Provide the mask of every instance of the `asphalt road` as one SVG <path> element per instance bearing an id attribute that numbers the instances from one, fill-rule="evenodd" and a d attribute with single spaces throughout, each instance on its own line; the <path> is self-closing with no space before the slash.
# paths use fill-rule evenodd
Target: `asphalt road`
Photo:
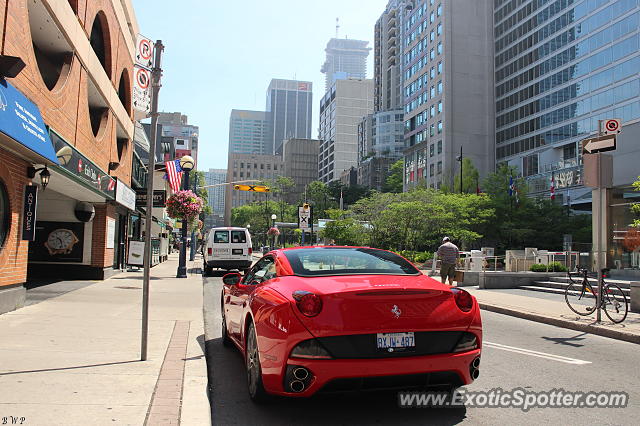
<path id="1" fill-rule="evenodd" d="M 567 391 L 626 391 L 629 395 L 629 405 L 625 408 L 534 408 L 526 412 L 518 408 L 486 408 L 470 407 L 448 408 L 398 408 L 396 394 L 390 393 L 314 398 L 309 400 L 277 399 L 263 406 L 253 404 L 248 398 L 243 360 L 238 350 L 224 348 L 220 341 L 220 277 L 204 278 L 206 346 L 210 380 L 213 425 L 343 425 L 364 424 L 369 425 L 440 424 L 444 425 L 462 423 L 485 425 L 508 424 L 548 424 L 583 425 L 588 423 L 613 425 L 636 424 L 640 416 L 640 390 L 638 369 L 640 365 L 640 349 L 637 345 L 484 311 L 483 316 L 485 339 L 480 378 L 465 389 L 469 391 L 522 388 L 537 392 L 563 388 Z"/>

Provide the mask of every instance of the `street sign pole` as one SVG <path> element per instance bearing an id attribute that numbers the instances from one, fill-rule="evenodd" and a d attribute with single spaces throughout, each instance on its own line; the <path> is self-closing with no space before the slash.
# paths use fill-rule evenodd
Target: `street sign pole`
<path id="1" fill-rule="evenodd" d="M 151 249 L 151 233 L 153 200 L 155 160 L 158 116 L 158 97 L 161 84 L 162 69 L 161 68 L 161 58 L 164 47 L 161 40 L 157 40 L 155 44 L 155 54 L 154 67 L 152 71 L 152 93 L 151 122 L 149 164 L 147 180 L 147 197 L 145 221 L 144 252 L 143 268 L 144 266 L 143 282 L 142 321 L 141 346 L 141 361 L 147 360 L 147 354 L 149 311 L 149 292 Z"/>

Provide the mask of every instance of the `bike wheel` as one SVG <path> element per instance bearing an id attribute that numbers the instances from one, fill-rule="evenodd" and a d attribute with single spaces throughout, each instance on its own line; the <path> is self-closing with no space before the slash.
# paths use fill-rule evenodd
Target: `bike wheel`
<path id="1" fill-rule="evenodd" d="M 571 282 L 567 287 L 565 291 L 565 300 L 570 309 L 578 315 L 584 316 L 592 314 L 595 310 L 596 302 L 596 298 L 591 287 Z"/>
<path id="2" fill-rule="evenodd" d="M 603 294 L 602 306 L 604 309 L 605 313 L 610 320 L 615 323 L 620 323 L 624 321 L 628 312 L 628 301 L 625 294 L 623 293 L 621 288 L 615 284 L 605 284 Z"/>

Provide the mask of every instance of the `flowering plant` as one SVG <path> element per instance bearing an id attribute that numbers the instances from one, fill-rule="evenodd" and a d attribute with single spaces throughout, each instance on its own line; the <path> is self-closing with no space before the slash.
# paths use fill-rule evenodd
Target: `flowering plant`
<path id="1" fill-rule="evenodd" d="M 280 234 L 280 232 L 278 228 L 274 226 L 275 227 L 272 227 L 268 230 L 267 235 L 272 236 L 279 236 Z"/>
<path id="2" fill-rule="evenodd" d="M 166 203 L 167 214 L 172 218 L 183 220 L 190 222 L 197 218 L 203 208 L 203 200 L 190 190 L 183 190 L 177 192 L 170 196 Z"/>

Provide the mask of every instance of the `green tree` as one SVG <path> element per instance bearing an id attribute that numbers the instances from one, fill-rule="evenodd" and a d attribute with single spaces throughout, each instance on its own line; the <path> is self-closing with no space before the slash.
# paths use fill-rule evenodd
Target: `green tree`
<path id="1" fill-rule="evenodd" d="M 403 192 L 404 161 L 401 159 L 392 164 L 386 177 L 384 183 L 382 187 L 382 192 L 400 193 Z"/>
<path id="2" fill-rule="evenodd" d="M 640 216 L 640 203 L 633 203 L 631 207 L 631 211 L 635 214 L 639 216 Z M 640 176 L 638 176 L 638 178 L 632 185 L 635 191 L 636 191 L 640 192 Z M 636 227 L 640 227 L 640 219 L 635 219 L 632 225 L 632 226 Z"/>
<path id="3" fill-rule="evenodd" d="M 473 161 L 469 158 L 464 157 L 462 165 L 462 193 L 476 193 L 479 182 L 479 173 L 478 169 L 474 166 Z M 454 181 L 453 192 L 460 192 L 460 176 L 459 171 L 454 177 Z"/>
<path id="4" fill-rule="evenodd" d="M 334 199 L 339 201 L 342 193 L 343 203 L 345 207 L 350 205 L 354 203 L 360 199 L 368 195 L 369 191 L 366 187 L 359 185 L 352 185 L 348 186 L 339 181 L 333 181 L 329 183 L 328 188 L 331 195 Z"/>
<path id="5" fill-rule="evenodd" d="M 288 202 L 289 203 L 295 202 L 298 200 L 291 200 L 290 194 L 292 189 L 295 187 L 295 183 L 292 178 L 283 176 L 278 176 L 274 179 L 268 180 L 262 182 L 271 189 L 270 194 L 279 200 L 279 209 L 278 209 L 280 217 L 284 217 Z"/>
<path id="6" fill-rule="evenodd" d="M 212 214 L 212 207 L 208 205 L 208 192 L 206 188 L 202 188 L 206 185 L 206 180 L 204 174 L 204 172 L 196 170 L 192 170 L 189 175 L 190 179 L 190 185 L 192 189 L 195 187 L 197 188 L 195 192 L 199 197 L 203 199 L 204 205 L 203 209 L 200 216 L 201 221 L 208 215 Z"/>
<path id="7" fill-rule="evenodd" d="M 315 218 L 327 218 L 326 211 L 331 208 L 338 207 L 334 199 L 333 201 L 331 194 L 327 185 L 320 181 L 313 181 L 307 185 L 306 192 L 306 199 L 313 207 L 314 211 L 313 211 Z"/>

